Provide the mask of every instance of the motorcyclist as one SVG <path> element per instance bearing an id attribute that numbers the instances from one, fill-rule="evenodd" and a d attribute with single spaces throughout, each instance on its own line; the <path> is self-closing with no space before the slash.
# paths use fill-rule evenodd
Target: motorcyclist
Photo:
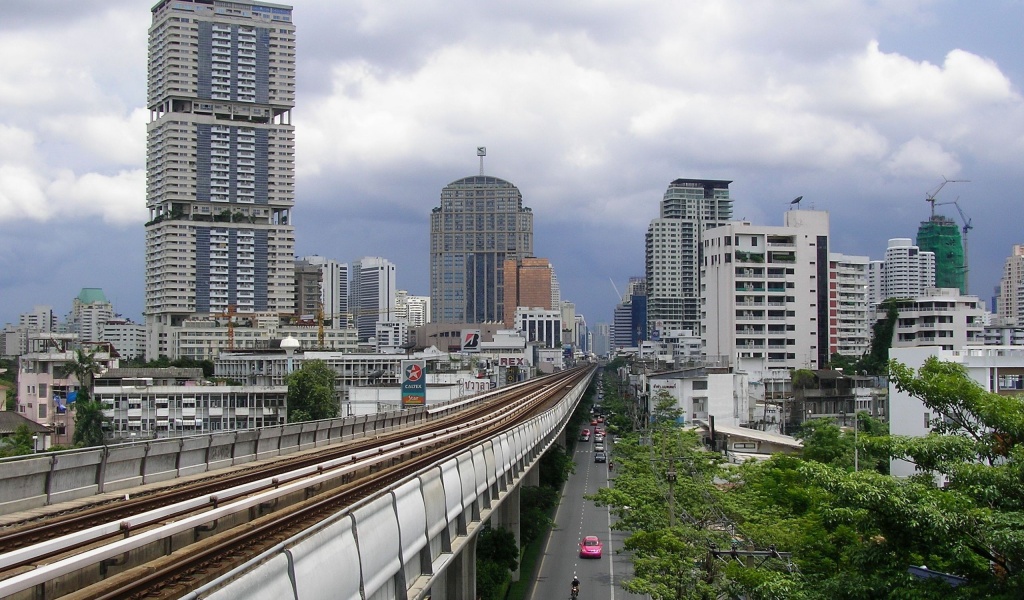
<path id="1" fill-rule="evenodd" d="M 572 596 L 575 598 L 578 594 L 580 585 L 580 581 L 574 573 L 572 584 Z"/>

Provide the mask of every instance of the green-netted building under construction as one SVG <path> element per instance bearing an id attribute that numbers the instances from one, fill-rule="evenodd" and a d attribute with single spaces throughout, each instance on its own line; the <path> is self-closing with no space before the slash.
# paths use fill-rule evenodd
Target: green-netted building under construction
<path id="1" fill-rule="evenodd" d="M 934 215 L 927 221 L 921 222 L 917 235 L 917 245 L 921 251 L 932 251 L 935 255 L 935 286 L 941 288 L 958 288 L 962 294 L 967 294 L 965 287 L 965 274 L 966 268 L 960 230 L 955 222 L 941 215 Z"/>

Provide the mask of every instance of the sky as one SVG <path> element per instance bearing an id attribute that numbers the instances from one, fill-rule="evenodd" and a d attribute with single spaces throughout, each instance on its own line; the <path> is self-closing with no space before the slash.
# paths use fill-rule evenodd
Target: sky
<path id="1" fill-rule="evenodd" d="M 912 237 L 930 212 L 926 197 L 949 179 L 936 197 L 938 211 L 963 224 L 954 200 L 971 223 L 968 242 L 970 292 L 989 301 L 1014 243 L 1024 243 L 1021 217 L 1024 192 L 1024 55 L 1019 46 L 1024 0 L 828 0 L 522 0 L 514 3 L 467 0 L 295 0 L 293 18 L 297 28 L 296 167 L 296 255 L 316 254 L 345 262 L 380 255 L 396 263 L 398 288 L 429 296 L 429 216 L 446 184 L 480 172 L 476 147 L 486 146 L 485 173 L 515 183 L 535 218 L 534 254 L 553 262 L 564 300 L 573 301 L 590 326 L 609 321 L 629 278 L 644 273 L 644 236 L 669 183 L 676 178 L 730 179 L 735 217 L 761 225 L 780 225 L 792 198 L 803 196 L 802 207 L 831 213 L 831 251 L 882 259 L 889 238 Z M 136 0 L 36 0 L 6 3 L 0 21 L 0 265 L 0 323 L 14 322 L 36 305 L 49 305 L 63 317 L 82 287 L 101 287 L 118 312 L 141 323 L 144 283 L 146 64 L 151 2 Z"/>

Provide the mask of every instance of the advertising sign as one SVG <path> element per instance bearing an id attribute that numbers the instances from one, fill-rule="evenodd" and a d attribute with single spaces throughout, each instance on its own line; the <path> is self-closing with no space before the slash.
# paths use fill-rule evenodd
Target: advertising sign
<path id="1" fill-rule="evenodd" d="M 426 385 L 425 360 L 402 360 L 402 381 L 401 385 L 402 407 L 406 408 L 425 405 Z"/>
<path id="2" fill-rule="evenodd" d="M 480 353 L 480 346 L 481 330 L 462 330 L 461 335 L 462 342 L 461 349 L 462 353 Z"/>

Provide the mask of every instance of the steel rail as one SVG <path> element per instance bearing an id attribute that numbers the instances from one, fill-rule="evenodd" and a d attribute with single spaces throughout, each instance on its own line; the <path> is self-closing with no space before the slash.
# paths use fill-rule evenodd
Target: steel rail
<path id="1" fill-rule="evenodd" d="M 500 395 L 489 392 L 472 400 L 462 400 L 455 406 L 435 407 L 434 413 L 470 403 L 477 403 L 468 409 L 438 418 L 428 411 L 428 418 L 426 422 L 376 435 L 371 438 L 357 438 L 312 454 L 284 457 L 270 464 L 253 466 L 242 471 L 216 474 L 191 482 L 187 486 L 172 484 L 158 491 L 132 497 L 129 501 L 109 500 L 78 510 L 45 517 L 41 523 L 38 518 L 0 528 L 0 547 L 9 550 L 28 546 L 72 532 L 80 531 L 149 511 L 156 507 L 179 502 L 181 498 L 197 497 L 221 491 L 233 486 L 282 474 L 303 466 L 316 465 L 323 460 L 321 454 L 328 456 L 343 456 L 366 449 L 377 449 L 384 440 L 402 439 L 421 431 L 432 431 L 445 422 L 462 422 L 469 416 L 488 413 L 495 402 L 501 403 Z M 542 385 L 537 379 L 518 384 L 523 391 Z"/>

